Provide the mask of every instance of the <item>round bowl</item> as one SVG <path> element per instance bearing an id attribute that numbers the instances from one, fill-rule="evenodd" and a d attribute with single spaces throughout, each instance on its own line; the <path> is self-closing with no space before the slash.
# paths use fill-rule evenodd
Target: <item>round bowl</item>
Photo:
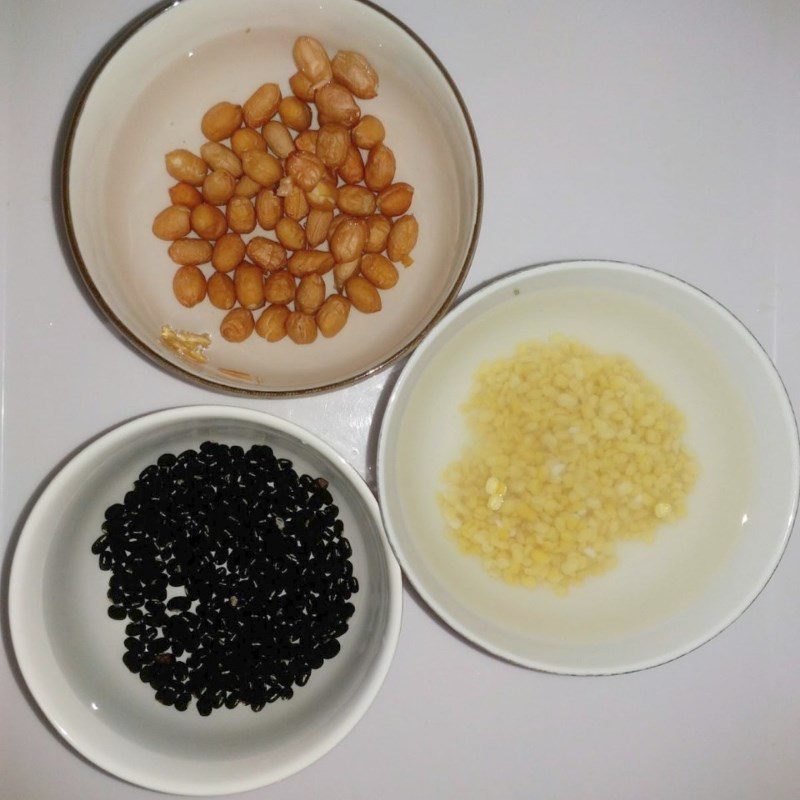
<path id="1" fill-rule="evenodd" d="M 621 263 L 586 261 L 532 267 L 497 280 L 471 295 L 442 321 L 409 360 L 392 392 L 380 435 L 378 462 L 380 500 L 387 534 L 405 573 L 429 605 L 458 632 L 492 653 L 528 667 L 565 674 L 609 674 L 656 666 L 689 652 L 718 634 L 747 608 L 771 577 L 785 548 L 795 516 L 800 482 L 797 427 L 787 394 L 773 364 L 753 336 L 730 312 L 700 290 L 658 271 Z M 465 433 L 458 405 L 468 397 L 475 371 L 482 362 L 511 354 L 518 342 L 558 333 L 574 336 L 600 352 L 625 354 L 633 359 L 687 417 L 686 441 L 701 469 L 684 518 L 656 531 L 654 543 L 627 541 L 618 545 L 618 566 L 559 597 L 547 589 L 512 586 L 490 577 L 474 557 L 462 555 L 446 533 L 435 495 L 443 468 L 458 455 Z"/>
<path id="2" fill-rule="evenodd" d="M 95 300 L 124 336 L 158 364 L 206 386 L 253 396 L 305 394 L 346 385 L 371 375 L 411 350 L 450 306 L 468 270 L 478 235 L 482 200 L 482 176 L 477 141 L 466 107 L 452 79 L 430 49 L 408 28 L 379 7 L 359 0 L 246 0 L 186 0 L 157 7 L 111 46 L 84 90 L 69 131 L 64 162 L 63 199 L 68 235 L 79 270 Z M 204 141 L 199 122 L 206 109 L 224 98 L 242 103 L 263 81 L 277 81 L 288 95 L 288 79 L 295 71 L 291 46 L 298 35 L 318 36 L 332 55 L 339 49 L 361 51 L 375 67 L 380 77 L 378 98 L 360 102 L 364 113 L 376 114 L 385 124 L 388 143 L 397 157 L 397 178 L 416 187 L 412 211 L 421 225 L 412 268 L 401 268 L 400 284 L 383 295 L 383 310 L 374 316 L 354 312 L 340 335 L 302 347 L 287 340 L 270 344 L 254 334 L 246 341 L 235 345 L 222 339 L 218 331 L 224 313 L 206 301 L 190 309 L 180 306 L 171 292 L 175 264 L 167 257 L 167 244 L 151 234 L 152 218 L 169 203 L 167 189 L 176 182 L 165 173 L 164 154 L 179 147 L 198 152 Z M 206 364 L 181 358 L 160 339 L 162 325 L 212 336 Z M 266 235 L 257 229 L 248 236 Z"/>
<path id="3" fill-rule="evenodd" d="M 347 734 L 368 708 L 387 674 L 399 633 L 402 601 L 401 574 L 384 537 L 376 500 L 359 475 L 330 447 L 303 429 L 263 413 L 230 407 L 198 406 L 161 411 L 124 424 L 86 446 L 52 479 L 29 515 L 14 555 L 9 590 L 9 615 L 13 642 L 19 666 L 36 701 L 57 730 L 77 751 L 104 769 L 128 781 L 163 792 L 200 795 L 239 792 L 268 784 L 295 772 L 322 756 Z M 195 448 L 208 438 L 231 444 L 266 443 L 300 470 L 327 478 L 353 550 L 352 563 L 361 588 L 352 601 L 356 608 L 338 656 L 325 664 L 291 700 L 275 703 L 257 714 L 242 706 L 201 718 L 192 707 L 183 714 L 154 701 L 152 690 L 122 665 L 123 624 L 107 617 L 108 572 L 101 572 L 89 548 L 99 532 L 106 507 L 124 495 L 141 470 L 163 453 Z"/>

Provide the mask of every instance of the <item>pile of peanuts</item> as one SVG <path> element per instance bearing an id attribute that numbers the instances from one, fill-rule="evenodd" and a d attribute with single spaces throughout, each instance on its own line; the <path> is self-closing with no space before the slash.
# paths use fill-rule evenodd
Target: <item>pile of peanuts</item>
<path id="1" fill-rule="evenodd" d="M 346 325 L 351 305 L 363 313 L 375 313 L 383 307 L 379 290 L 391 289 L 400 277 L 394 261 L 410 267 L 418 233 L 417 220 L 407 213 L 415 190 L 409 183 L 394 182 L 396 167 L 394 152 L 384 144 L 385 128 L 376 116 L 362 115 L 355 98 L 368 99 L 377 95 L 378 75 L 366 59 L 356 52 L 340 51 L 330 60 L 320 41 L 303 35 L 294 42 L 293 55 L 298 71 L 288 80 L 293 94 L 284 98 L 277 83 L 262 84 L 242 106 L 227 102 L 215 103 L 202 118 L 201 129 L 208 141 L 200 148 L 200 156 L 181 148 L 165 155 L 167 172 L 179 182 L 168 191 L 173 204 L 155 216 L 153 234 L 170 242 L 169 257 L 179 265 L 172 282 L 175 298 L 189 308 L 208 298 L 213 305 L 228 312 L 221 323 L 220 334 L 230 342 L 242 342 L 254 332 L 272 343 L 288 336 L 299 345 L 314 342 L 318 333 L 332 338 Z M 259 235 L 243 240 L 258 227 L 274 233 L 275 239 Z M 332 271 L 334 291 L 329 294 L 323 275 Z M 215 270 L 207 280 L 200 266 L 210 262 Z M 319 128 L 314 130 L 312 104 L 316 106 Z M 267 305 L 256 321 L 252 313 Z"/>

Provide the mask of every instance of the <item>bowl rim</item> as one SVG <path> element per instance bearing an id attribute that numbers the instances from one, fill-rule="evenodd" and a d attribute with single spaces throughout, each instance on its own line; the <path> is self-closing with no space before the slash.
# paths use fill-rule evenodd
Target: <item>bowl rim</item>
<path id="1" fill-rule="evenodd" d="M 353 385 L 376 374 L 412 352 L 450 308 L 461 289 L 474 257 L 482 221 L 484 192 L 482 159 L 475 128 L 465 102 L 453 78 L 430 46 L 407 25 L 390 12 L 370 0 L 348 0 L 381 14 L 419 45 L 443 76 L 458 105 L 467 128 L 472 149 L 476 173 L 476 214 L 466 254 L 452 287 L 436 312 L 419 333 L 403 346 L 373 366 L 347 378 L 308 388 L 279 390 L 238 387 L 197 375 L 167 359 L 135 335 L 110 307 L 96 285 L 83 258 L 73 224 L 69 186 L 73 146 L 84 108 L 90 97 L 94 85 L 112 59 L 141 29 L 175 7 L 191 2 L 191 0 L 162 0 L 157 5 L 131 20 L 102 48 L 87 77 L 81 79 L 83 84 L 71 111 L 63 149 L 60 176 L 60 194 L 62 218 L 71 254 L 83 282 L 96 304 L 129 344 L 171 374 L 209 389 L 243 397 L 268 398 L 310 396 Z"/>
<path id="2" fill-rule="evenodd" d="M 262 411 L 227 405 L 204 404 L 175 407 L 140 415 L 116 425 L 79 449 L 49 480 L 27 516 L 14 551 L 8 585 L 8 617 L 14 656 L 27 686 L 40 709 L 58 734 L 77 752 L 108 773 L 136 785 L 161 792 L 199 796 L 243 792 L 270 785 L 300 771 L 328 753 L 348 735 L 370 707 L 384 682 L 395 653 L 401 627 L 403 598 L 402 573 L 387 540 L 376 498 L 363 478 L 345 458 L 315 434 L 296 424 Z M 362 500 L 375 527 L 386 563 L 388 577 L 386 589 L 388 617 L 385 629 L 377 633 L 378 651 L 373 668 L 360 685 L 353 701 L 317 745 L 276 766 L 266 763 L 263 768 L 242 778 L 227 780 L 211 786 L 176 778 L 165 781 L 147 774 L 146 770 L 129 766 L 123 758 L 97 752 L 92 737 L 79 733 L 48 690 L 46 677 L 42 678 L 41 659 L 29 645 L 19 610 L 24 604 L 29 585 L 23 580 L 29 574 L 32 543 L 42 537 L 41 519 L 68 481 L 116 443 L 135 437 L 138 431 L 153 426 L 208 418 L 236 420 L 288 434 L 316 450 L 324 459 L 333 463 Z"/>
<path id="3" fill-rule="evenodd" d="M 602 259 L 578 259 L 544 262 L 520 268 L 491 279 L 467 295 L 435 328 L 402 368 L 387 401 L 379 435 L 376 464 L 378 495 L 386 534 L 404 575 L 435 614 L 457 633 L 481 649 L 506 661 L 545 673 L 573 676 L 601 676 L 627 674 L 660 666 L 687 655 L 715 638 L 741 617 L 760 595 L 776 571 L 785 552 L 794 527 L 800 501 L 800 434 L 796 415 L 786 386 L 776 366 L 759 340 L 741 320 L 721 302 L 690 282 L 659 269 L 627 262 Z M 756 581 L 736 606 L 716 624 L 685 645 L 647 659 L 604 669 L 585 669 L 575 665 L 560 665 L 522 656 L 496 645 L 474 632 L 469 625 L 462 623 L 440 605 L 410 565 L 396 531 L 404 526 L 390 518 L 386 501 L 387 432 L 394 415 L 398 413 L 399 395 L 406 385 L 416 377 L 416 367 L 441 334 L 488 296 L 499 292 L 535 273 L 590 270 L 598 267 L 642 275 L 677 288 L 684 293 L 692 296 L 726 321 L 742 338 L 743 344 L 749 343 L 764 369 L 765 378 L 771 381 L 783 406 L 785 424 L 793 430 L 792 468 L 795 480 L 793 508 L 780 541 L 760 578 Z"/>

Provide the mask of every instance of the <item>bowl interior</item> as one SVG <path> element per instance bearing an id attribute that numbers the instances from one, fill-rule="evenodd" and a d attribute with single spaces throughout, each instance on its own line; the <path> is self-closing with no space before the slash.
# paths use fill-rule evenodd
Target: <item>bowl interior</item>
<path id="1" fill-rule="evenodd" d="M 147 348 L 192 375 L 225 386 L 253 391 L 298 391 L 346 381 L 373 369 L 411 343 L 440 312 L 466 269 L 477 226 L 479 198 L 477 155 L 465 114 L 445 76 L 420 43 L 380 11 L 354 0 L 231 0 L 189 0 L 169 8 L 142 27 L 110 60 L 92 88 L 76 128 L 68 177 L 69 206 L 75 238 L 86 271 L 114 317 Z M 164 169 L 164 154 L 179 147 L 197 152 L 204 141 L 199 125 L 204 110 L 224 98 L 242 103 L 259 84 L 274 80 L 289 95 L 288 78 L 295 70 L 290 49 L 298 34 L 318 36 L 332 54 L 339 49 L 359 50 L 373 63 L 380 76 L 379 97 L 362 103 L 362 112 L 378 115 L 385 123 L 388 145 L 396 152 L 397 179 L 416 186 L 412 210 L 421 224 L 413 268 L 402 270 L 399 286 L 383 295 L 383 310 L 377 316 L 353 313 L 344 331 L 331 341 L 319 337 L 312 347 L 298 347 L 288 340 L 272 345 L 255 335 L 242 344 L 229 344 L 217 334 L 224 313 L 206 301 L 190 310 L 179 306 L 170 287 L 176 265 L 167 257 L 167 243 L 155 239 L 150 231 L 154 215 L 169 204 L 167 189 L 174 183 Z M 164 323 L 183 330 L 211 333 L 213 343 L 204 366 L 183 361 L 161 343 L 159 333 Z M 266 235 L 258 228 L 248 236 Z"/>
<path id="2" fill-rule="evenodd" d="M 15 558 L 12 592 L 12 621 L 20 664 L 41 706 L 62 733 L 88 757 L 124 778 L 166 791 L 214 794 L 259 786 L 298 769 L 333 746 L 357 720 L 379 686 L 392 651 L 399 621 L 399 573 L 383 540 L 375 504 L 368 500 L 368 489 L 356 487 L 338 459 L 331 460 L 295 433 L 273 428 L 259 412 L 194 412 L 190 409 L 152 415 L 117 430 L 83 450 L 54 480 L 30 517 Z M 327 478 L 353 549 L 353 567 L 361 588 L 353 598 L 356 610 L 338 656 L 316 671 L 290 701 L 273 703 L 257 714 L 242 706 L 201 718 L 192 707 L 183 714 L 157 704 L 150 688 L 121 664 L 125 625 L 106 616 L 108 573 L 100 571 L 89 547 L 98 534 L 106 506 L 122 497 L 141 470 L 163 453 L 195 447 L 207 439 L 244 446 L 267 442 L 279 455 L 292 459 L 296 469 Z"/>
<path id="3" fill-rule="evenodd" d="M 491 650 L 523 664 L 568 673 L 618 672 L 660 663 L 700 645 L 734 619 L 756 595 L 774 570 L 790 531 L 798 492 L 798 446 L 794 417 L 780 379 L 758 343 L 726 310 L 694 288 L 652 270 L 599 262 L 580 262 L 527 270 L 497 282 L 459 305 L 424 343 L 406 367 L 390 402 L 379 448 L 381 501 L 387 530 L 405 571 L 436 610 L 460 631 Z M 683 520 L 659 529 L 653 543 L 621 542 L 617 567 L 560 597 L 543 588 L 513 587 L 491 578 L 474 558 L 462 555 L 448 537 L 435 497 L 443 467 L 456 458 L 466 433 L 458 406 L 469 394 L 475 370 L 483 361 L 511 354 L 517 342 L 558 333 L 574 336 L 602 352 L 627 354 L 686 413 L 686 440 L 699 462 L 701 472 Z"/>

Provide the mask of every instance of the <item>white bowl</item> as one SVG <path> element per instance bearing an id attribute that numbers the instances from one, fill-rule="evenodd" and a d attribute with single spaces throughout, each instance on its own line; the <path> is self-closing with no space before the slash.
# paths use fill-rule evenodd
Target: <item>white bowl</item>
<path id="1" fill-rule="evenodd" d="M 15 552 L 10 581 L 9 610 L 12 638 L 19 665 L 31 692 L 58 732 L 77 750 L 104 769 L 131 782 L 165 792 L 202 795 L 244 791 L 273 782 L 294 773 L 323 755 L 345 736 L 365 712 L 385 679 L 399 633 L 402 601 L 401 574 L 384 538 L 376 500 L 358 474 L 329 446 L 297 426 L 259 412 L 223 406 L 197 406 L 162 411 L 127 422 L 88 445 L 61 470 L 45 489 L 29 516 Z M 353 549 L 352 562 L 361 587 L 352 600 L 356 608 L 338 656 L 325 664 L 291 700 L 275 703 L 257 714 L 242 706 L 201 718 L 192 707 L 184 714 L 155 702 L 151 689 L 122 665 L 122 624 L 106 616 L 108 573 L 100 571 L 90 548 L 100 529 L 106 507 L 123 496 L 141 470 L 161 454 L 196 447 L 206 439 L 243 445 L 267 443 L 301 470 L 327 478 Z"/>
<path id="2" fill-rule="evenodd" d="M 112 47 L 78 104 L 66 146 L 63 193 L 68 235 L 79 270 L 98 304 L 121 332 L 155 362 L 209 387 L 252 395 L 301 393 L 328 389 L 364 378 L 408 352 L 452 303 L 467 271 L 477 239 L 482 203 L 481 168 L 476 138 L 464 102 L 442 64 L 412 31 L 378 7 L 358 0 L 183 0 L 149 14 Z M 164 154 L 183 146 L 197 153 L 204 141 L 199 122 L 206 109 L 223 98 L 242 102 L 264 81 L 277 81 L 288 95 L 288 78 L 296 71 L 291 54 L 294 39 L 303 33 L 320 38 L 332 55 L 338 49 L 360 50 L 374 65 L 380 76 L 379 97 L 361 103 L 364 112 L 381 117 L 398 164 L 397 178 L 416 186 L 412 210 L 421 226 L 412 269 L 401 268 L 400 284 L 383 295 L 384 310 L 374 316 L 353 312 L 345 329 L 331 341 L 320 336 L 312 346 L 299 347 L 287 339 L 274 345 L 254 335 L 240 345 L 224 341 L 218 331 L 224 313 L 206 302 L 186 310 L 173 297 L 171 284 L 176 265 L 167 257 L 167 244 L 151 234 L 152 218 L 170 202 L 166 191 L 174 182 L 164 170 Z M 159 339 L 163 325 L 213 336 L 206 365 L 182 360 Z"/>
<path id="3" fill-rule="evenodd" d="M 433 331 L 408 362 L 392 392 L 380 435 L 378 466 L 380 500 L 387 533 L 406 575 L 433 609 L 456 630 L 489 651 L 522 665 L 558 673 L 603 674 L 637 670 L 669 661 L 703 644 L 737 618 L 763 589 L 784 551 L 794 519 L 800 481 L 797 428 L 788 397 L 774 366 L 756 340 L 732 314 L 698 289 L 660 272 L 625 264 L 586 260 L 530 268 L 495 281 L 460 303 Z M 510 354 L 518 342 L 559 332 L 575 336 L 599 351 L 628 354 L 687 416 L 686 442 L 696 454 L 701 472 L 683 520 L 658 530 L 654 543 L 627 542 L 618 546 L 619 566 L 560 597 L 543 588 L 532 589 L 510 586 L 488 576 L 474 558 L 461 555 L 445 532 L 435 495 L 442 469 L 457 456 L 464 432 L 458 405 L 467 397 L 476 368 L 482 361 Z"/>

